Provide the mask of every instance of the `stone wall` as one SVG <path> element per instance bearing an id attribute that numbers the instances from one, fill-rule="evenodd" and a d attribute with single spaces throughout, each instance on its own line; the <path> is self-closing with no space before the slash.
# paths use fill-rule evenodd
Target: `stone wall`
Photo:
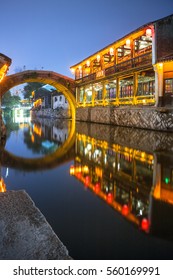
<path id="1" fill-rule="evenodd" d="M 31 117 L 34 118 L 44 118 L 61 119 L 66 119 L 70 118 L 69 115 L 69 111 L 65 109 L 61 109 L 55 110 L 48 108 L 49 109 L 44 109 L 36 110 L 38 109 L 31 110 Z"/>
<path id="2" fill-rule="evenodd" d="M 119 126 L 123 126 L 148 129 L 164 131 L 173 131 L 173 109 L 169 108 L 147 107 L 131 107 L 129 106 L 117 108 L 118 107 L 103 107 L 99 106 L 101 107 L 97 107 L 91 108 L 92 107 L 81 108 L 77 108 L 76 116 L 76 120 L 83 121 L 98 123 L 106 124 L 110 124 Z"/>

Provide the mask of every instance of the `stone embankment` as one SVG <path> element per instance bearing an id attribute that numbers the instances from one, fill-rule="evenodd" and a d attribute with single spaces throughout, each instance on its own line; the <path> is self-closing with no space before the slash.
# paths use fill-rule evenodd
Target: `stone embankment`
<path id="1" fill-rule="evenodd" d="M 88 122 L 107 124 L 130 127 L 147 129 L 165 131 L 173 131 L 173 108 L 151 107 L 134 107 L 130 106 L 122 107 L 118 108 L 113 106 L 107 107 L 97 106 L 99 107 L 93 107 L 77 108 L 76 116 L 76 120 Z"/>
<path id="2" fill-rule="evenodd" d="M 56 235 L 40 211 L 34 204 L 30 197 L 26 192 L 21 190 L 22 191 L 8 191 L 4 193 L 0 193 L 0 259 L 3 260 L 67 260 L 71 259 L 66 248 L 60 240 Z"/>
<path id="3" fill-rule="evenodd" d="M 34 118 L 44 118 L 61 119 L 66 119 L 70 118 L 70 114 L 69 110 L 63 109 L 61 109 L 61 108 L 57 110 L 58 109 L 53 110 L 55 109 L 48 108 L 46 109 L 35 109 L 31 110 L 31 117 Z"/>

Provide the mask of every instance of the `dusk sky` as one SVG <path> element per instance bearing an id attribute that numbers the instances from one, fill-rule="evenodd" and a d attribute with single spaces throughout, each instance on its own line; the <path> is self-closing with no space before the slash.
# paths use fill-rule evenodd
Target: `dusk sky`
<path id="1" fill-rule="evenodd" d="M 77 0 L 27 0 L 6 0 L 1 2 L 0 8 L 1 10 L 1 19 L 0 52 L 12 58 L 12 63 L 9 73 L 14 73 L 15 69 L 25 67 L 29 70 L 36 69 L 41 69 L 53 71 L 72 77 L 69 67 L 113 42 L 146 23 L 159 19 L 168 15 L 173 14 L 173 0 L 122 0 L 89 0 L 85 1 Z"/>

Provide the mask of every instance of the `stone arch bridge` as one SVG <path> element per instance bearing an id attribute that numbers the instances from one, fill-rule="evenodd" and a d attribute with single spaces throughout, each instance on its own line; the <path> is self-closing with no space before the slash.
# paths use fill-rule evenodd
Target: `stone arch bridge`
<path id="1" fill-rule="evenodd" d="M 71 113 L 72 119 L 75 119 L 76 108 L 75 91 L 75 81 L 71 78 L 52 71 L 42 70 L 28 70 L 26 71 L 21 72 L 11 75 L 5 76 L 1 83 L 0 90 L 0 94 L 2 95 L 4 94 L 13 87 L 24 83 L 35 82 L 39 82 L 52 85 L 53 86 L 59 91 L 62 92 L 68 101 L 71 109 Z"/>

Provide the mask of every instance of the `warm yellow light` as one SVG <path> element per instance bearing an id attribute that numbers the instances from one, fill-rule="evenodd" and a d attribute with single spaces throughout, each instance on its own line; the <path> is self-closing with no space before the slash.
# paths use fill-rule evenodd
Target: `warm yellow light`
<path id="1" fill-rule="evenodd" d="M 33 132 L 39 136 L 43 135 L 42 134 L 42 130 L 41 127 L 37 126 L 39 125 L 34 124 L 33 128 Z"/>
<path id="2" fill-rule="evenodd" d="M 129 47 L 130 47 L 131 42 L 130 39 L 127 39 L 126 42 L 126 46 Z"/>
<path id="3" fill-rule="evenodd" d="M 151 37 L 152 35 L 152 30 L 149 28 L 147 28 L 146 31 L 146 35 L 147 37 Z"/>
<path id="4" fill-rule="evenodd" d="M 74 166 L 70 166 L 70 175 L 74 175 L 75 171 L 75 167 Z"/>
<path id="5" fill-rule="evenodd" d="M 90 172 L 89 171 L 88 165 L 87 167 L 86 164 L 83 168 L 83 172 L 86 173 Z"/>
<path id="6" fill-rule="evenodd" d="M 0 178 L 0 192 L 6 192 L 6 186 L 4 182 L 3 178 Z"/>
<path id="7" fill-rule="evenodd" d="M 114 54 L 114 50 L 111 46 L 110 51 L 110 55 L 113 56 Z"/>
<path id="8" fill-rule="evenodd" d="M 126 42 L 126 46 L 130 47 L 130 43 L 131 43 L 130 39 L 127 39 Z"/>
<path id="9" fill-rule="evenodd" d="M 90 65 L 90 63 L 89 59 L 86 63 L 87 67 L 91 66 Z"/>
<path id="10" fill-rule="evenodd" d="M 0 83 L 2 81 L 6 72 L 7 72 L 8 66 L 6 64 L 4 65 L 3 66 L 0 70 Z"/>
<path id="11" fill-rule="evenodd" d="M 97 60 L 99 63 L 100 59 L 100 55 L 97 55 Z"/>
<path id="12" fill-rule="evenodd" d="M 75 69 L 73 68 L 70 69 L 72 73 L 73 75 L 75 73 Z"/>

